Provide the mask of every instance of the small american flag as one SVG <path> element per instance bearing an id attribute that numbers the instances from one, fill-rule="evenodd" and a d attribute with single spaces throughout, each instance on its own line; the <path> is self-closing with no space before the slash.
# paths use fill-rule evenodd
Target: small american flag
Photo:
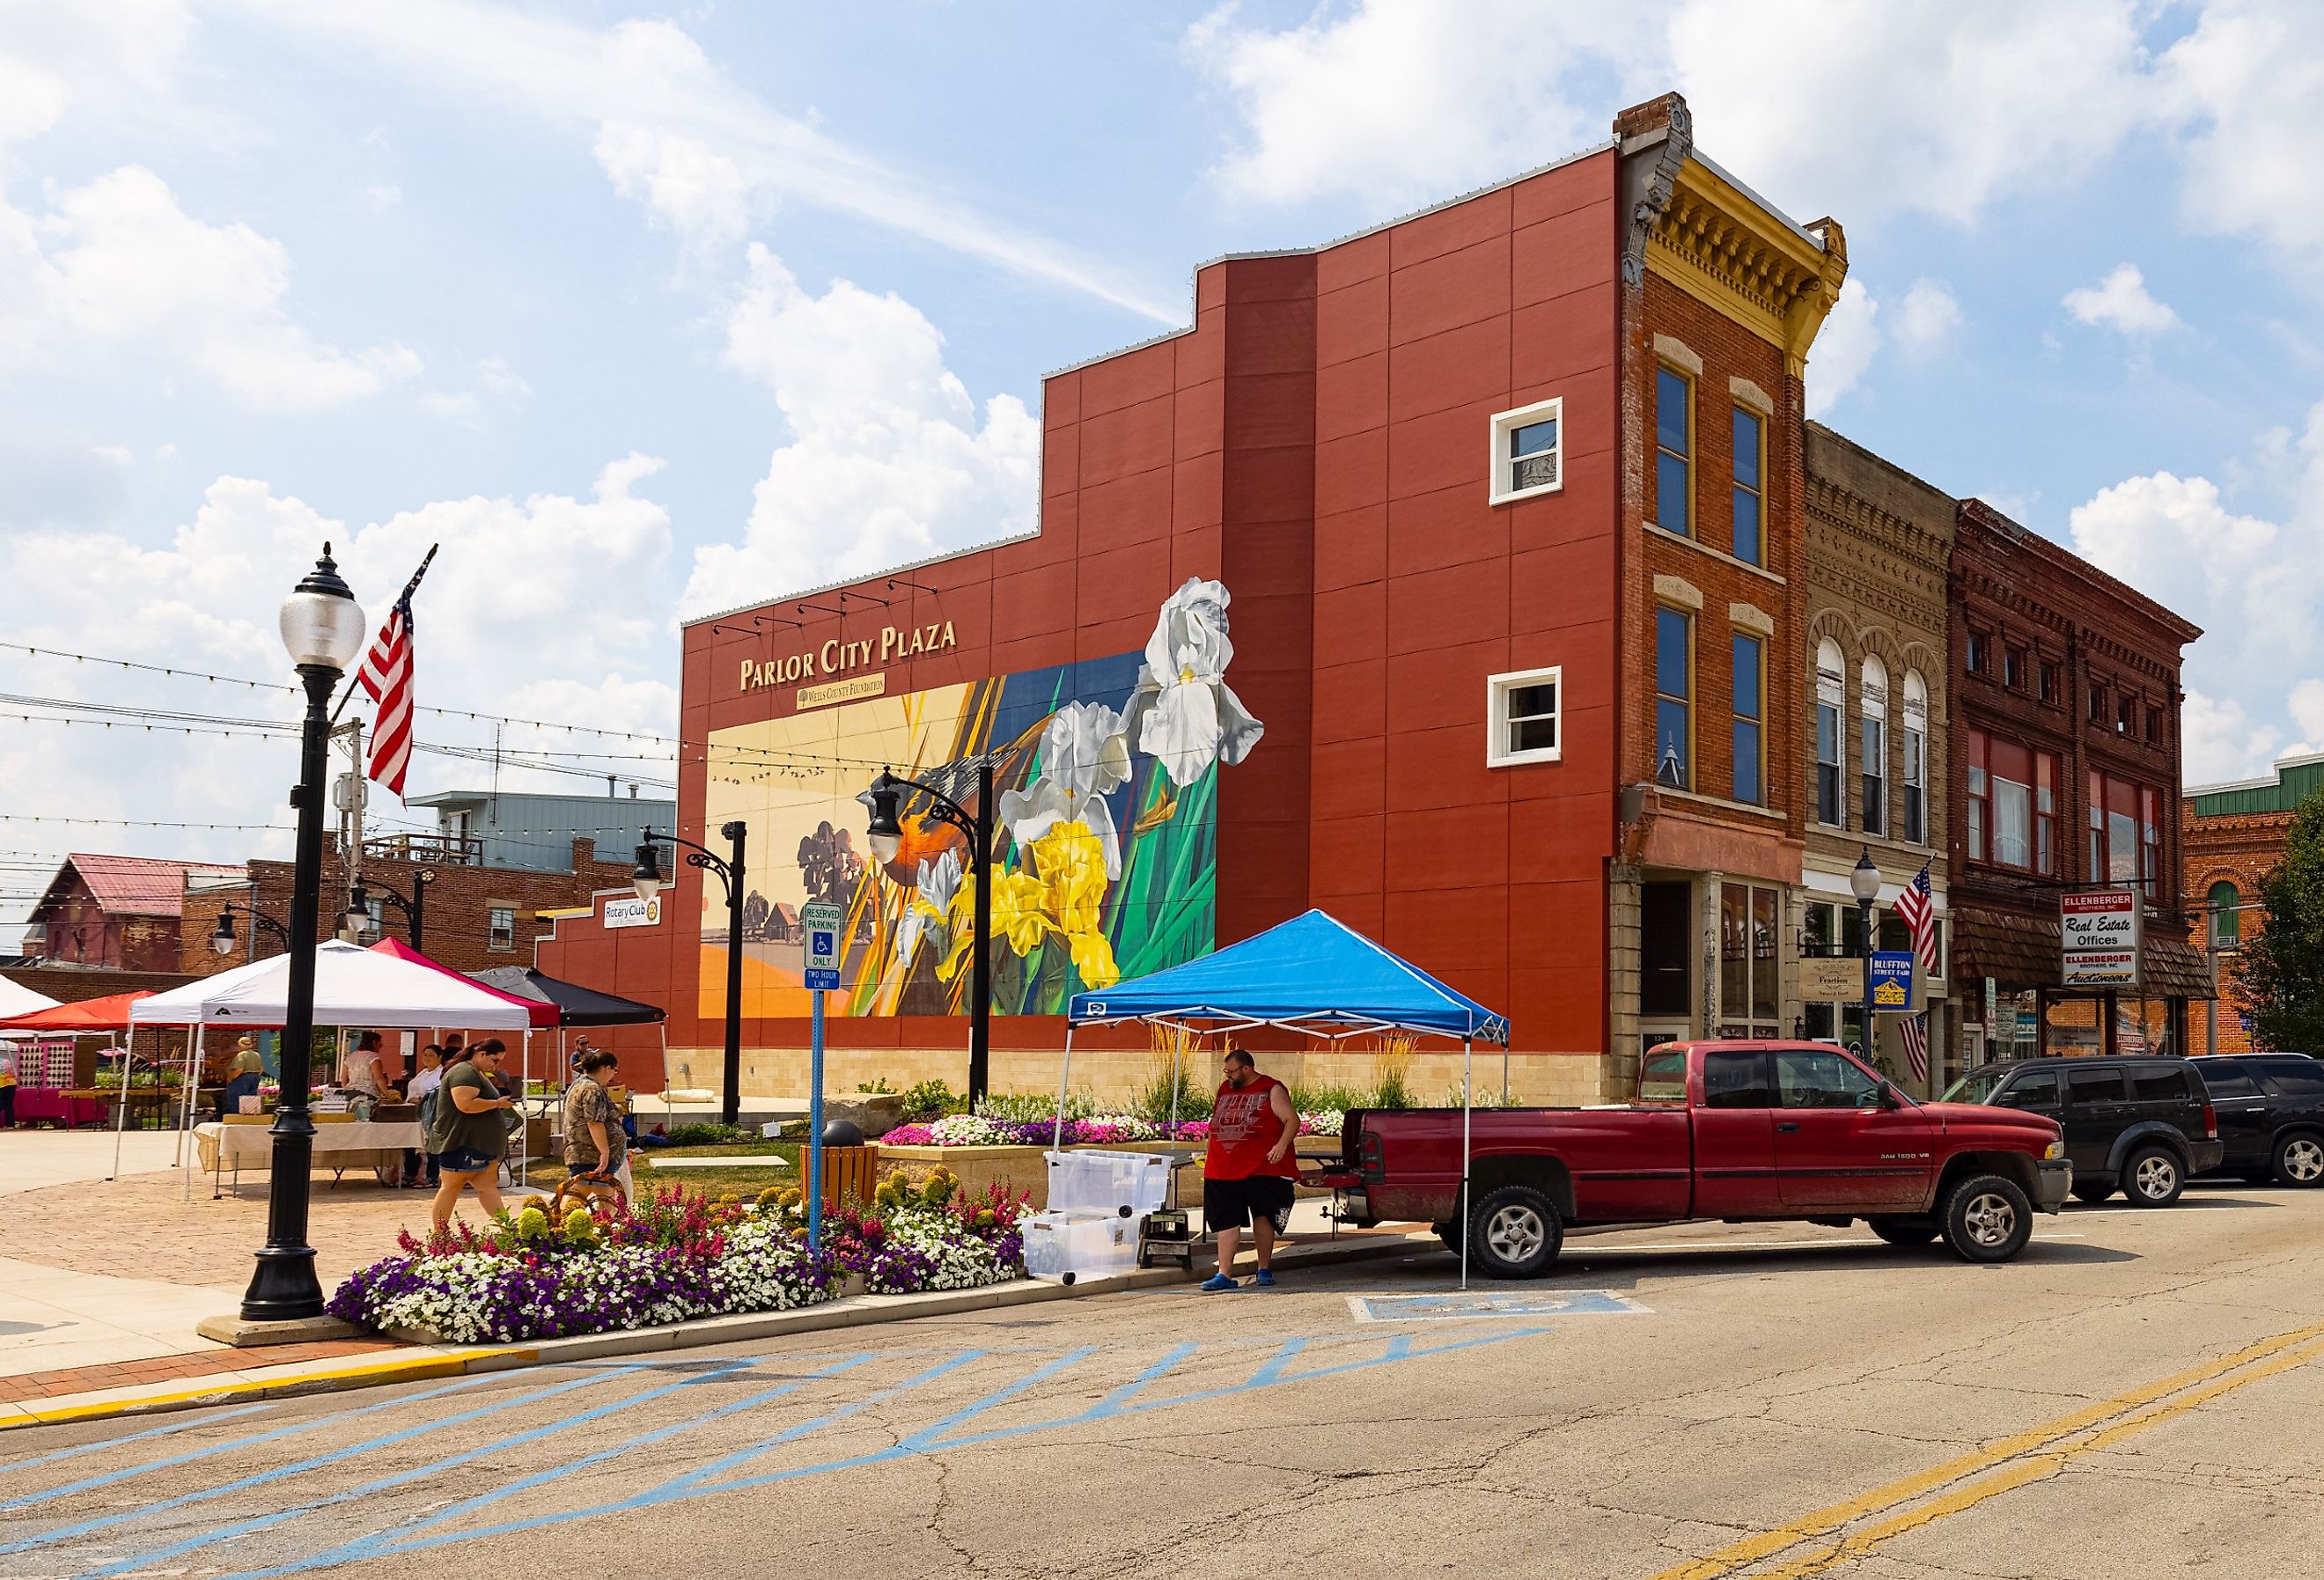
<path id="1" fill-rule="evenodd" d="M 412 597 L 436 551 L 433 546 L 395 603 L 357 672 L 357 681 L 377 704 L 373 744 L 367 769 L 370 779 L 384 784 L 400 798 L 403 792 L 412 744 L 413 679 Z"/>
<path id="2" fill-rule="evenodd" d="M 1900 1021 L 1899 1032 L 1908 1064 L 1916 1081 L 1925 1083 L 1928 1078 L 1927 1013 L 1924 1012 Z"/>
<path id="3" fill-rule="evenodd" d="M 1929 864 L 1925 863 L 1914 879 L 1904 888 L 1894 906 L 1895 913 L 1907 924 L 1923 975 L 1940 978 L 1943 973 L 1939 950 L 1939 930 L 1935 922 Z"/>

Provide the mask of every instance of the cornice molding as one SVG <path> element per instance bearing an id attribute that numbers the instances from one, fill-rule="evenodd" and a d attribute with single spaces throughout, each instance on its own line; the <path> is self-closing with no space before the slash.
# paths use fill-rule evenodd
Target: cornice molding
<path id="1" fill-rule="evenodd" d="M 1821 243 L 1795 229 L 1699 159 L 1685 159 L 1680 165 L 1661 212 L 1653 217 L 1644 251 L 1645 266 L 1761 335 L 1784 351 L 1788 373 L 1801 375 L 1810 346 L 1838 295 L 1848 267 L 1844 232 L 1829 217 L 1808 228 L 1820 234 Z M 1646 203 L 1634 209 L 1634 221 L 1645 215 Z"/>

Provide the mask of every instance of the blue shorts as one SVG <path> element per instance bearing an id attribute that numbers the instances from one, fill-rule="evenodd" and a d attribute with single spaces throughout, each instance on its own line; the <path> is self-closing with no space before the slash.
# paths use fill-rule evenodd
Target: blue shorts
<path id="1" fill-rule="evenodd" d="M 440 1171 L 463 1174 L 480 1172 L 492 1169 L 499 1160 L 497 1156 L 479 1151 L 454 1149 L 437 1155 Z"/>

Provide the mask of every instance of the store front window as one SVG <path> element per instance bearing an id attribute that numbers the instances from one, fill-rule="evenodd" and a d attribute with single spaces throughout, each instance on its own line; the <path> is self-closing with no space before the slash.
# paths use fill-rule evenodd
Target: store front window
<path id="1" fill-rule="evenodd" d="M 1780 1034 L 1780 895 L 1776 890 L 1731 882 L 1720 886 L 1720 975 L 1718 1036 L 1773 1038 Z"/>

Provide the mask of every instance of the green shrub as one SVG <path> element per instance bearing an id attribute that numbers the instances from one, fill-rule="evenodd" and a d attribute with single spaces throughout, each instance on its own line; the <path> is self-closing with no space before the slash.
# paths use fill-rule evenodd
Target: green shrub
<path id="1" fill-rule="evenodd" d="M 1046 1094 L 991 1094 L 975 1103 L 973 1113 L 979 1117 L 1003 1123 L 1030 1123 L 1052 1121 L 1059 1115 L 1056 1099 Z M 1093 1095 L 1086 1089 L 1067 1093 L 1062 1116 L 1068 1121 L 1088 1118 L 1097 1111 Z"/>
<path id="2" fill-rule="evenodd" d="M 1419 1105 L 1404 1069 L 1391 1067 L 1382 1070 L 1381 1077 L 1365 1106 L 1393 1110 L 1409 1109 Z"/>
<path id="3" fill-rule="evenodd" d="M 902 1093 L 904 1118 L 908 1123 L 927 1123 L 950 1114 L 964 1112 L 965 1100 L 952 1091 L 944 1080 L 932 1078 L 916 1084 Z"/>
<path id="4" fill-rule="evenodd" d="M 1191 1067 L 1176 1073 L 1176 1115 L 1181 1123 L 1207 1120 L 1213 1111 L 1214 1089 L 1207 1084 L 1208 1070 Z M 1134 1093 L 1130 1105 L 1134 1113 L 1154 1124 L 1168 1123 L 1173 1113 L 1173 1076 L 1169 1071 L 1150 1076 Z"/>
<path id="5" fill-rule="evenodd" d="M 890 1085 L 883 1075 L 867 1082 L 859 1083 L 855 1089 L 859 1095 L 895 1095 L 896 1089 Z"/>
<path id="6" fill-rule="evenodd" d="M 1300 1084 L 1290 1086 L 1290 1095 L 1295 1110 L 1302 1113 L 1314 1113 L 1336 1111 L 1342 1112 L 1372 1105 L 1365 1094 L 1352 1088 L 1333 1084 L 1308 1085 Z"/>
<path id="7" fill-rule="evenodd" d="M 1478 1109 L 1496 1109 L 1522 1105 L 1511 1101 L 1505 1101 L 1497 1078 L 1489 1084 L 1480 1079 L 1473 1084 L 1471 1106 Z M 1457 1109 L 1462 1106 L 1463 1097 L 1462 1086 L 1456 1081 L 1448 1086 L 1442 1106 Z"/>

